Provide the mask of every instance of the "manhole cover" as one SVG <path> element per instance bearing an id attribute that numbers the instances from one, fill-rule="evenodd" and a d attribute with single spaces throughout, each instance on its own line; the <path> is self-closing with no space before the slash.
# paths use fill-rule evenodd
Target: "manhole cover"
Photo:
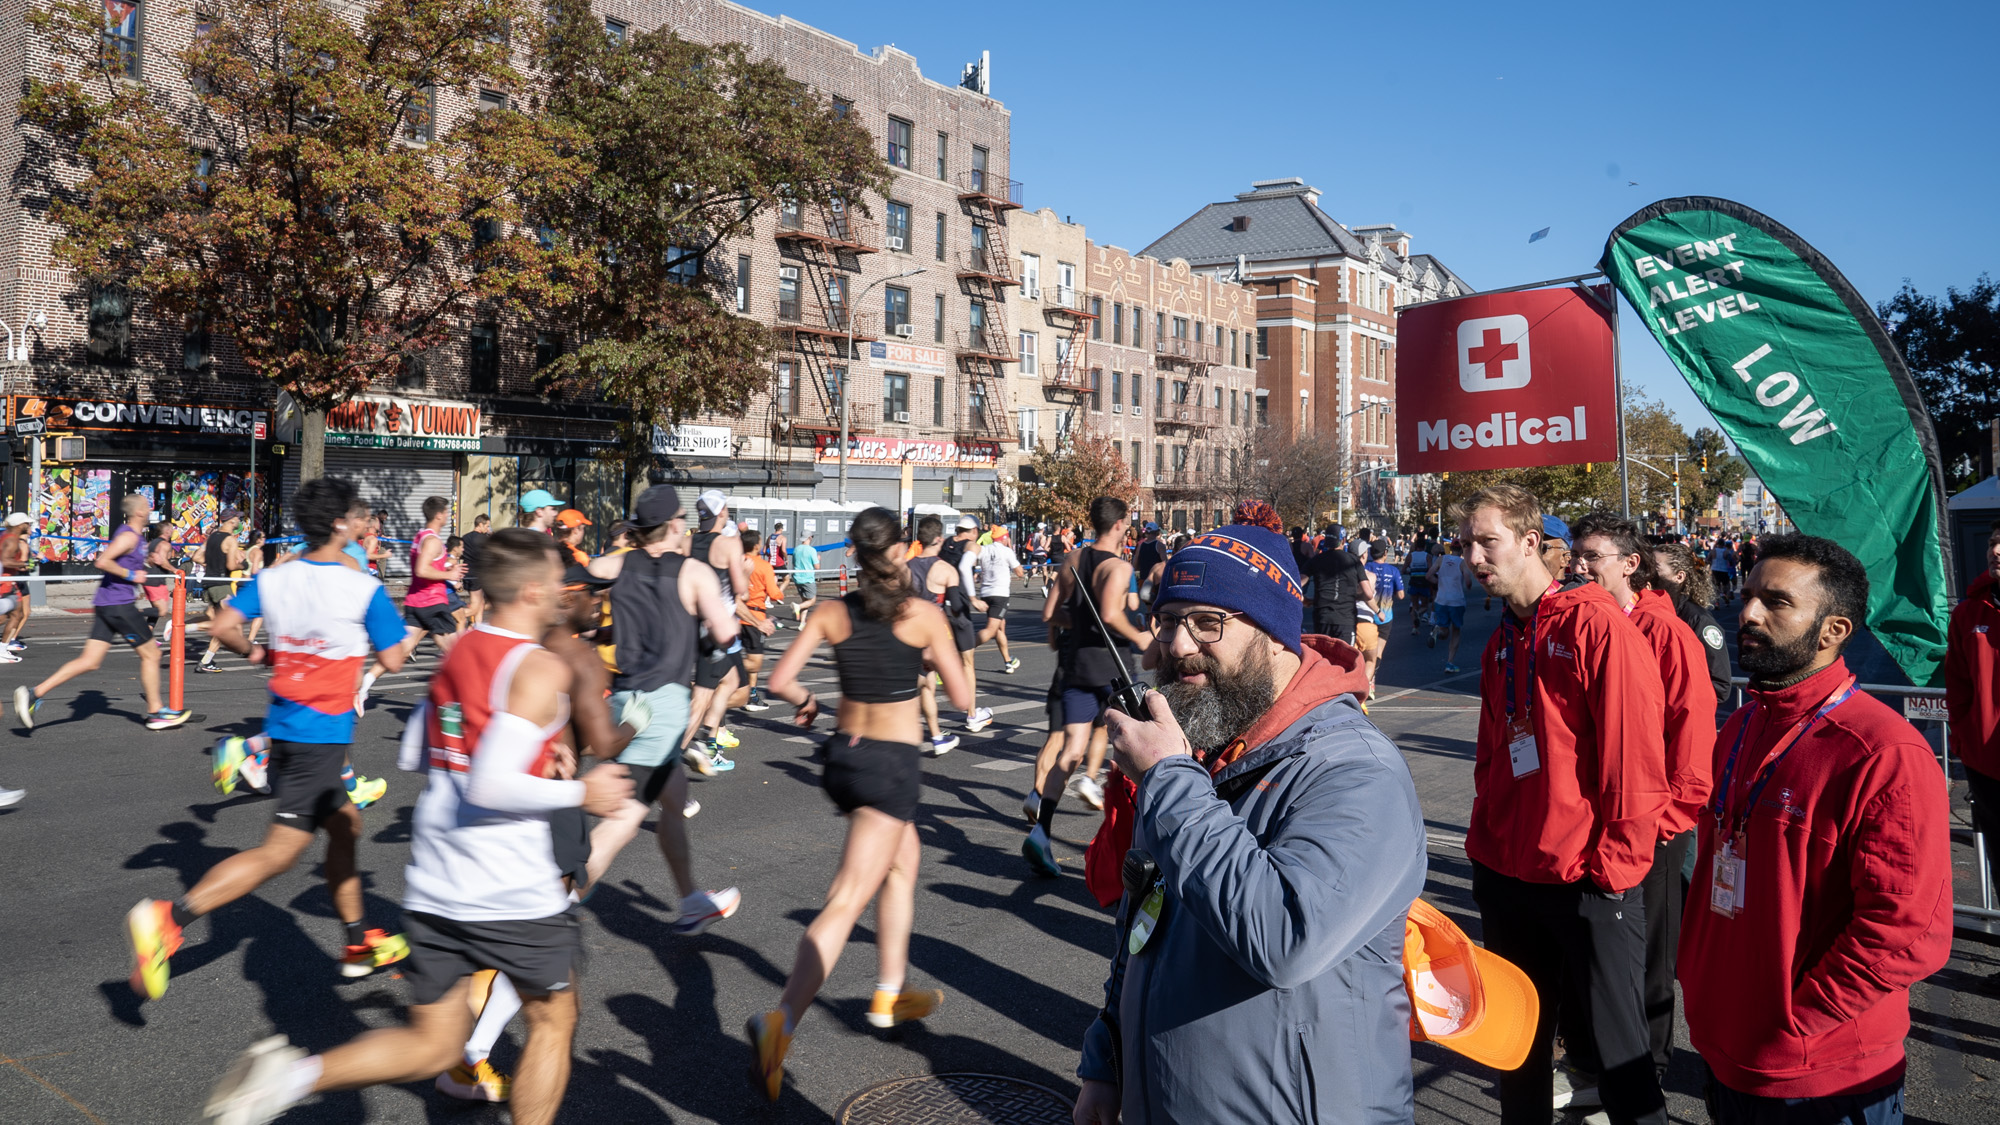
<path id="1" fill-rule="evenodd" d="M 986 1074 L 956 1073 L 897 1079 L 864 1090 L 850 1097 L 840 1108 L 837 1119 L 843 1125 L 1070 1125 L 1071 1101 L 1053 1090 L 1022 1080 Z"/>

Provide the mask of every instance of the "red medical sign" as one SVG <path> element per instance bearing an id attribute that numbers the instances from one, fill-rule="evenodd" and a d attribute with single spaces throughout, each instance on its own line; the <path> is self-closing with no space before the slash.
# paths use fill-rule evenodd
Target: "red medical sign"
<path id="1" fill-rule="evenodd" d="M 1397 369 L 1398 469 L 1406 474 L 1616 461 L 1617 455 L 1613 329 L 1609 313 L 1572 287 L 1479 296 L 1411 308 L 1399 316 Z"/>

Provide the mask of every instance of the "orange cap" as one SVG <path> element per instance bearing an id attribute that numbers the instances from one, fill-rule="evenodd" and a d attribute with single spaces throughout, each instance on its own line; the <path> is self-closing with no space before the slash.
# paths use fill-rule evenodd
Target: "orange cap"
<path id="1" fill-rule="evenodd" d="M 1502 1070 L 1518 1069 L 1528 1054 L 1539 1015 L 1539 1000 L 1533 985 L 1522 969 L 1475 944 L 1451 919 L 1420 898 L 1412 904 L 1406 923 L 1403 959 L 1406 985 L 1412 1006 L 1411 1040 L 1436 1042 L 1471 1059 Z"/>
<path id="2" fill-rule="evenodd" d="M 556 524 L 564 529 L 568 529 L 580 526 L 590 526 L 592 522 L 583 513 L 575 509 L 571 508 L 562 510 L 556 518 Z"/>

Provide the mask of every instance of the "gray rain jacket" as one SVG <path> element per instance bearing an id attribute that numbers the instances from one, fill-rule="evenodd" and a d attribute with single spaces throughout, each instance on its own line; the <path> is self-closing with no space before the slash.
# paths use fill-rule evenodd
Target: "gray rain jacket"
<path id="1" fill-rule="evenodd" d="M 1405 917 L 1427 876 L 1424 824 L 1413 781 L 1397 748 L 1362 714 L 1355 697 L 1367 687 L 1358 652 L 1326 637 L 1307 636 L 1304 665 L 1258 727 L 1284 726 L 1251 749 L 1214 778 L 1192 757 L 1167 758 L 1148 771 L 1139 784 L 1133 848 L 1147 851 L 1159 866 L 1166 901 L 1151 939 L 1137 956 L 1127 956 L 1127 919 L 1136 905 L 1129 893 L 1122 903 L 1105 1009 L 1087 1031 L 1078 1077 L 1120 1084 L 1123 1125 L 1211 1122 L 1410 1122 L 1413 1094 L 1402 956 Z"/>

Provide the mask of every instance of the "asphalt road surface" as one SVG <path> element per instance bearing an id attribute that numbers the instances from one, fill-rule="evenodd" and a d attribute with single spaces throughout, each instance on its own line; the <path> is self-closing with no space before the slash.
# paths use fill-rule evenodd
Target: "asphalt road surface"
<path id="1" fill-rule="evenodd" d="M 691 825 L 699 881 L 742 888 L 742 911 L 697 939 L 672 937 L 673 883 L 646 835 L 624 851 L 584 910 L 588 960 L 564 1122 L 832 1121 L 851 1094 L 897 1077 L 958 1071 L 1012 1076 L 1072 1095 L 1078 1044 L 1099 1003 L 1113 930 L 1080 879 L 1082 852 L 1098 818 L 1072 799 L 1056 821 L 1063 879 L 1035 879 L 1017 851 L 1025 828 L 1018 805 L 1044 732 L 1042 698 L 1055 658 L 1033 639 L 1034 597 L 1016 597 L 1018 675 L 1004 676 L 990 647 L 980 657 L 980 701 L 999 712 L 995 727 L 924 767 L 923 856 L 909 986 L 943 989 L 945 1006 L 924 1023 L 878 1033 L 863 1018 L 874 980 L 872 917 L 867 915 L 794 1044 L 783 1101 L 771 1108 L 747 1088 L 744 1020 L 774 1003 L 804 925 L 820 904 L 837 862 L 844 826 L 820 791 L 811 746 L 781 707 L 737 720 L 739 769 L 693 786 L 704 809 Z M 265 698 L 259 674 L 225 656 L 226 675 L 187 677 L 191 723 L 163 734 L 144 731 L 133 657 L 114 651 L 105 668 L 54 692 L 33 735 L 0 721 L 0 784 L 30 791 L 0 824 L 0 1123 L 194 1121 L 209 1087 L 243 1046 L 273 1032 L 316 1050 L 401 1019 L 408 986 L 389 975 L 343 984 L 334 967 L 342 939 L 311 850 L 298 868 L 190 928 L 167 995 L 141 1006 L 130 993 L 122 915 L 140 897 L 178 895 L 220 858 L 259 841 L 270 819 L 269 799 L 248 793 L 220 799 L 207 782 L 207 749 L 220 736 L 258 730 Z M 1442 658 L 1397 625 L 1373 717 L 1407 754 L 1429 824 L 1429 897 L 1478 936 L 1462 842 L 1470 803 L 1477 678 L 1442 674 Z M 1915 990 L 1908 1113 L 1913 1121 L 1976 1123 L 1999 1119 L 2000 999 L 1978 990 L 2000 967 L 2000 949 L 1961 939 L 1950 966 Z M 435 659 L 427 649 L 416 671 L 386 678 L 360 730 L 352 759 L 363 774 L 389 777 L 389 796 L 367 812 L 361 859 L 372 926 L 396 919 L 418 779 L 394 771 L 395 736 Z M 504 1109 L 454 1102 L 421 1083 L 329 1096 L 288 1113 L 284 1122 L 501 1122 Z M 1416 1047 L 1419 1122 L 1495 1121 L 1494 1075 L 1441 1049 Z M 35 680 L 77 651 L 89 619 L 56 613 L 34 620 L 25 663 L 0 669 L 0 688 Z M 1675 1120 L 1702 1122 L 1695 1055 L 1683 1045 L 1668 1081 Z M 1475 602 L 1460 664 L 1469 667 L 1498 615 Z M 495 1063 L 509 1070 L 521 1042 L 518 1022 L 496 1049 Z M 1960 834 L 1960 895 L 1972 894 L 1971 853 Z M 834 674 L 822 663 L 808 677 L 830 685 Z"/>

